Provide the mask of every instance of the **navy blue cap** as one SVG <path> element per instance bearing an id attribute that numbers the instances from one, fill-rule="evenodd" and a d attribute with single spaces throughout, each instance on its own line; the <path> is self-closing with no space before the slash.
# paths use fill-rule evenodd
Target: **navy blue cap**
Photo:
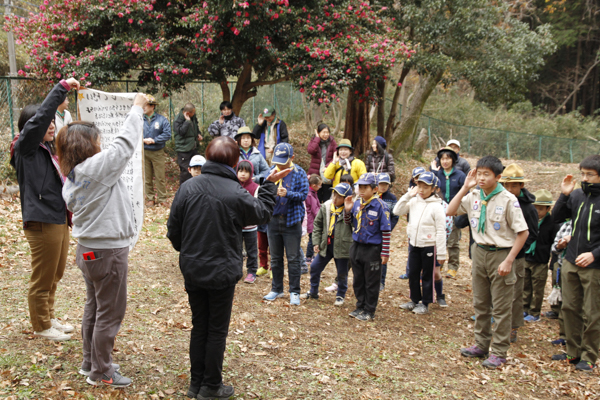
<path id="1" fill-rule="evenodd" d="M 428 185 L 435 185 L 436 176 L 431 172 L 427 171 L 420 174 L 417 180 L 424 183 Z"/>
<path id="2" fill-rule="evenodd" d="M 377 175 L 377 183 L 386 183 L 391 185 L 391 179 L 388 173 L 381 173 Z"/>
<path id="3" fill-rule="evenodd" d="M 272 163 L 279 164 L 283 165 L 288 163 L 289 159 L 294 155 L 293 148 L 289 143 L 281 143 L 276 146 L 274 150 L 274 154 L 272 159 Z"/>
<path id="4" fill-rule="evenodd" d="M 424 167 L 417 167 L 413 169 L 412 173 L 412 177 L 414 178 L 418 177 L 418 176 L 426 171 Z"/>
<path id="5" fill-rule="evenodd" d="M 340 195 L 344 197 L 351 196 L 353 193 L 352 187 L 347 183 L 339 183 L 339 184 L 332 188 L 331 189 L 338 193 Z"/>
<path id="6" fill-rule="evenodd" d="M 366 185 L 377 184 L 377 182 L 376 175 L 372 173 L 366 173 L 361 175 L 356 183 L 356 184 L 361 185 Z"/>

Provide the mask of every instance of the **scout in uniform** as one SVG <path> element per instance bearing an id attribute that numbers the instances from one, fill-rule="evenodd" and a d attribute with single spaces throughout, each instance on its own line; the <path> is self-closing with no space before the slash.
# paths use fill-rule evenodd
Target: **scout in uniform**
<path id="1" fill-rule="evenodd" d="M 367 173 L 360 176 L 357 182 L 359 198 L 355 203 L 350 196 L 345 198 L 345 223 L 353 226 L 353 242 L 350 249 L 350 261 L 353 272 L 353 287 L 357 302 L 356 309 L 349 315 L 362 321 L 368 321 L 374 318 L 380 290 L 381 264 L 387 263 L 389 256 L 389 249 L 391 228 L 390 213 L 386 205 L 377 195 L 377 184 L 376 175 L 372 173 Z"/>
<path id="2" fill-rule="evenodd" d="M 475 242 L 472 246 L 472 276 L 473 302 L 476 316 L 474 330 L 476 343 L 471 347 L 461 349 L 461 355 L 468 357 L 487 357 L 491 346 L 491 355 L 481 365 L 493 369 L 501 366 L 506 360 L 510 336 L 512 303 L 516 279 L 513 262 L 527 239 L 528 231 L 518 200 L 499 183 L 503 169 L 500 159 L 492 156 L 485 156 L 478 161 L 476 168 L 470 171 L 463 187 L 448 206 L 447 216 L 467 213 Z M 492 331 L 491 319 L 493 315 L 497 327 Z M 479 189 L 468 191 L 479 184 Z"/>
<path id="3" fill-rule="evenodd" d="M 513 343 L 517 341 L 518 328 L 524 325 L 524 321 L 523 296 L 524 281 L 526 260 L 524 255 L 530 248 L 533 242 L 537 239 L 538 227 L 538 214 L 534 205 L 535 197 L 528 190 L 524 188 L 524 183 L 531 180 L 524 178 L 524 170 L 517 164 L 509 164 L 502 173 L 502 177 L 500 181 L 507 191 L 511 193 L 516 197 L 528 227 L 529 235 L 524 245 L 519 252 L 513 265 L 517 280 L 514 286 L 514 296 L 512 310 L 512 327 L 510 337 L 510 342 Z"/>

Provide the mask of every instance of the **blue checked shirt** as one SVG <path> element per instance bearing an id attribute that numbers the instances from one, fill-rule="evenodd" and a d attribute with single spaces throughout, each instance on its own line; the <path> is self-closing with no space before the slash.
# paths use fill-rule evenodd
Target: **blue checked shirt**
<path id="1" fill-rule="evenodd" d="M 287 215 L 286 226 L 289 227 L 303 220 L 305 212 L 304 202 L 307 197 L 309 189 L 309 185 L 306 172 L 298 165 L 294 164 L 294 171 L 291 172 L 292 178 L 287 185 L 284 181 L 284 186 L 287 190 L 287 194 L 285 198 L 287 199 Z M 278 203 L 283 199 L 277 196 L 276 203 Z M 277 167 L 273 165 L 270 170 L 271 171 Z"/>

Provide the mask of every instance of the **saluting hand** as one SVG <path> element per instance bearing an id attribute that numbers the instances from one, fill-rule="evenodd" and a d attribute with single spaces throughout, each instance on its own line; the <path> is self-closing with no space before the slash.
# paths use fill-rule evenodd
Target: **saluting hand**
<path id="1" fill-rule="evenodd" d="M 352 199 L 352 196 L 347 196 L 344 200 L 344 204 L 346 212 L 350 212 L 352 210 L 354 203 Z"/>
<path id="2" fill-rule="evenodd" d="M 567 174 L 569 175 L 566 175 L 561 184 L 561 192 L 567 196 L 569 196 L 574 189 L 576 181 L 577 180 L 573 179 L 573 175 L 571 174 Z"/>
<path id="3" fill-rule="evenodd" d="M 464 185 L 467 189 L 471 189 L 477 185 L 477 168 L 472 168 L 469 172 L 465 180 Z"/>

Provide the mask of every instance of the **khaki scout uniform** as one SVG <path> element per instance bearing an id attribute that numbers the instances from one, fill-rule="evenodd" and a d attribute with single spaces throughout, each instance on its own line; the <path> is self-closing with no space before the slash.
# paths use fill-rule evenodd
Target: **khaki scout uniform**
<path id="1" fill-rule="evenodd" d="M 485 351 L 489 350 L 491 342 L 491 353 L 504 359 L 510 345 L 509 341 L 511 328 L 512 305 L 516 278 L 513 268 L 507 276 L 499 276 L 497 267 L 505 260 L 514 244 L 517 234 L 528 229 L 516 197 L 509 192 L 505 190 L 495 195 L 487 202 L 485 229 L 484 234 L 478 231 L 478 226 L 481 215 L 482 202 L 479 188 L 462 198 L 457 214 L 468 214 L 472 235 L 475 242 L 472 246 L 472 276 L 473 298 L 476 320 L 474 330 L 477 347 Z M 491 327 L 491 316 L 495 319 L 496 327 L 493 333 Z"/>

